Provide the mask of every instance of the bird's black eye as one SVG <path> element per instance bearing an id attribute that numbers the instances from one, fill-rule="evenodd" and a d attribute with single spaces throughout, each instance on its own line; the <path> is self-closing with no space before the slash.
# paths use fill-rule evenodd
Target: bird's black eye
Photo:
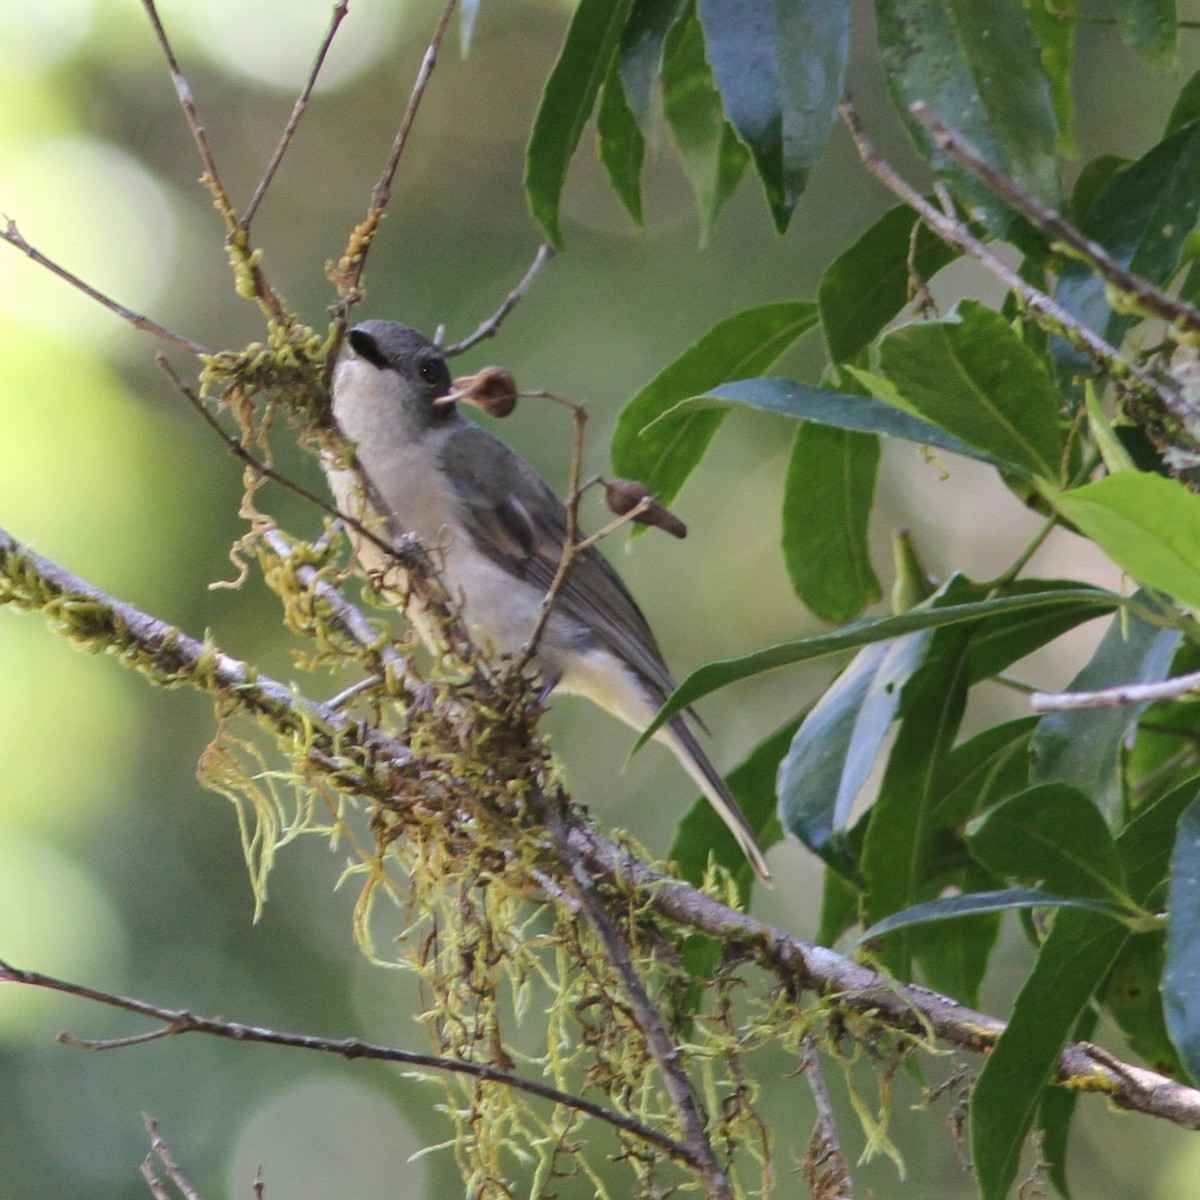
<path id="1" fill-rule="evenodd" d="M 422 362 L 420 369 L 421 376 L 427 383 L 441 387 L 449 386 L 449 373 L 445 361 L 438 357 L 430 357 Z"/>

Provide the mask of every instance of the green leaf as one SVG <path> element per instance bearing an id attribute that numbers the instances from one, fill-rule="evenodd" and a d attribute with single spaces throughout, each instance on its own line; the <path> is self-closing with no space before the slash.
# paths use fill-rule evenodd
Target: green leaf
<path id="1" fill-rule="evenodd" d="M 1034 37 L 1041 47 L 1041 62 L 1050 86 L 1052 103 L 1058 130 L 1057 150 L 1064 156 L 1075 157 L 1078 153 L 1074 132 L 1074 92 L 1072 75 L 1076 26 L 1076 0 L 1024 0 Z"/>
<path id="2" fill-rule="evenodd" d="M 1187 608 L 1200 612 L 1200 498 L 1174 479 L 1141 472 L 1122 472 L 1066 492 L 1046 494 L 1057 510 L 1107 553 L 1114 562 L 1140 583 L 1168 593 Z"/>
<path id="3" fill-rule="evenodd" d="M 1017 464 L 1024 472 L 1052 481 L 1060 476 L 1064 442 L 1059 420 L 1059 394 L 1048 373 L 1001 316 L 978 302 L 963 300 L 945 319 L 911 324 L 889 333 L 880 343 L 880 363 L 884 374 L 921 416 L 996 458 Z"/>
<path id="4" fill-rule="evenodd" d="M 525 190 L 532 215 L 551 245 L 562 250 L 563 241 L 559 224 L 559 205 L 570 162 L 617 50 L 619 39 L 633 0 L 581 0 L 570 23 L 564 45 L 550 75 L 537 112 L 526 154 Z"/>
<path id="5" fill-rule="evenodd" d="M 627 102 L 644 136 L 650 138 L 652 130 L 654 88 L 662 71 L 665 45 L 668 33 L 687 7 L 687 0 L 635 0 L 621 37 L 618 58 L 618 66 Z"/>
<path id="6" fill-rule="evenodd" d="M 1006 800 L 968 825 L 965 837 L 973 856 L 995 875 L 1027 883 L 1036 883 L 1054 894 L 1105 900 L 1128 906 L 1123 868 L 1109 829 L 1098 809 L 1085 794 L 1063 783 L 1049 783 L 1035 786 Z"/>
<path id="7" fill-rule="evenodd" d="M 1067 1181 L 1066 1166 L 1070 1127 L 1079 1094 L 1069 1089 L 1051 1087 L 1043 1091 L 1037 1115 L 1037 1128 L 1042 1138 L 1039 1157 L 1045 1164 L 1046 1175 L 1059 1194 L 1068 1200 L 1070 1195 Z M 1068 1038 L 1072 1042 L 1092 1040 L 1098 1020 L 1095 1008 L 1086 1008 Z"/>
<path id="8" fill-rule="evenodd" d="M 1056 128 L 1049 83 L 1021 0 L 876 0 L 879 38 L 891 95 L 915 139 L 932 159 L 936 169 L 954 179 L 957 190 L 985 215 L 994 232 L 1003 237 L 1012 220 L 1012 214 L 985 186 L 934 147 L 924 129 L 909 117 L 908 105 L 922 100 L 936 116 L 967 138 L 990 164 L 1053 210 L 1058 208 L 1059 192 L 1056 153 Z"/>
<path id="9" fill-rule="evenodd" d="M 1145 709 L 1145 704 L 1051 712 L 1044 715 L 1031 745 L 1033 781 L 1041 783 L 1054 781 L 1069 784 L 1089 796 L 1099 812 L 1111 818 L 1122 814 L 1124 789 L 1121 755 L 1129 733 Z M 1166 630 L 1127 612 L 1112 622 L 1088 663 L 1073 679 L 1067 690 L 1090 691 L 1127 683 L 1154 682 L 1165 678 L 1181 636 L 1176 630 Z"/>
<path id="10" fill-rule="evenodd" d="M 782 233 L 828 136 L 841 95 L 849 42 L 849 0 L 698 0 L 707 53 L 727 116 L 743 143 L 748 146 L 765 189 L 776 228 Z"/>
<path id="11" fill-rule="evenodd" d="M 1116 0 L 1118 19 L 1123 37 L 1136 54 L 1151 65 L 1169 67 L 1174 66 L 1176 59 L 1178 26 L 1175 0 Z"/>
<path id="12" fill-rule="evenodd" d="M 830 686 L 805 718 L 780 764 L 777 785 L 780 818 L 785 828 L 831 865 L 849 877 L 856 877 L 856 869 L 846 852 L 842 836 L 853 805 L 872 768 L 900 703 L 903 686 L 923 661 L 931 633 L 925 632 L 865 647 Z"/>
<path id="13" fill-rule="evenodd" d="M 741 657 L 708 663 L 688 676 L 675 690 L 636 743 L 640 748 L 669 717 L 706 695 L 732 683 L 781 667 L 834 654 L 924 629 L 1041 608 L 1075 605 L 1093 608 L 1097 614 L 1121 607 L 1127 602 L 1115 593 L 1081 586 L 1075 589 L 1004 597 L 940 609 L 919 607 L 895 616 L 863 619 L 834 631 L 774 645 Z"/>
<path id="14" fill-rule="evenodd" d="M 1006 1027 L 980 1073 L 972 1097 L 971 1147 L 981 1196 L 986 1200 L 1003 1200 L 1017 1173 L 1022 1145 L 1063 1046 L 1092 995 L 1110 971 L 1130 934 L 1124 927 L 1094 912 L 1060 911 L 1040 950 L 1034 969 L 1021 989 Z M 1144 908 L 1167 867 L 1174 820 L 1195 795 L 1195 787 L 1180 789 L 1138 813 L 1116 840 L 1133 902 Z"/>
<path id="15" fill-rule="evenodd" d="M 599 154 L 614 189 L 634 222 L 640 226 L 644 225 L 641 195 L 641 173 L 645 148 L 644 138 L 628 105 L 615 60 L 604 85 L 597 120 Z"/>
<path id="16" fill-rule="evenodd" d="M 687 412 L 663 421 L 656 420 L 680 401 L 730 380 L 761 373 L 817 323 L 816 307 L 812 302 L 797 301 L 763 305 L 724 319 L 662 371 L 630 400 L 617 420 L 611 449 L 612 465 L 619 476 L 641 480 L 665 504 L 670 504 L 687 478 L 700 461 L 724 416 L 724 411 Z"/>
<path id="17" fill-rule="evenodd" d="M 1072 908 L 1089 910 L 1115 916 L 1122 911 L 1117 905 L 1085 897 L 1058 896 L 1032 888 L 1007 888 L 1002 890 L 945 897 L 917 904 L 890 915 L 869 927 L 847 948 L 847 952 L 868 941 L 896 931 L 918 925 L 973 916 L 1034 908 Z"/>
<path id="18" fill-rule="evenodd" d="M 834 365 L 854 359 L 910 301 L 910 263 L 922 280 L 930 280 L 940 269 L 956 258 L 958 253 L 932 234 L 909 207 L 903 204 L 887 212 L 824 270 L 816 295 L 830 360 Z"/>
<path id="19" fill-rule="evenodd" d="M 1171 863 L 1171 878 L 1168 890 L 1168 925 L 1165 969 L 1162 986 L 1167 1027 L 1172 1041 L 1192 1082 L 1200 1081 L 1200 801 L 1199 797 L 1182 813 Z"/>
<path id="20" fill-rule="evenodd" d="M 696 199 L 702 244 L 706 241 L 709 229 L 744 172 L 750 157 L 726 119 L 705 54 L 703 35 L 694 5 L 670 29 L 666 40 L 662 76 L 665 115 Z"/>
<path id="21" fill-rule="evenodd" d="M 1168 137 L 1200 116 L 1200 71 L 1196 71 L 1189 78 L 1180 91 L 1169 115 L 1163 137 Z"/>
<path id="22" fill-rule="evenodd" d="M 1121 172 L 1130 166 L 1132 160 L 1116 155 L 1106 154 L 1091 160 L 1084 165 L 1077 178 L 1071 196 L 1070 210 L 1073 223 L 1081 228 L 1085 225 L 1096 200 Z"/>
<path id="23" fill-rule="evenodd" d="M 863 900 L 864 920 L 874 922 L 927 898 L 930 893 L 930 864 L 934 830 L 932 819 L 940 770 L 957 734 L 966 705 L 971 626 L 958 626 L 935 631 L 925 663 L 904 689 L 902 717 L 874 806 L 871 810 L 860 862 L 865 885 Z M 882 955 L 885 965 L 901 978 L 911 978 L 912 941 L 906 936 L 891 940 Z M 984 589 L 973 584 L 963 590 L 977 594 Z"/>
<path id="24" fill-rule="evenodd" d="M 857 922 L 858 889 L 833 868 L 827 868 L 824 875 L 820 919 L 815 940 L 818 945 L 832 947 L 843 933 Z"/>
<path id="25" fill-rule="evenodd" d="M 785 480 L 782 517 L 782 544 L 785 563 L 796 595 L 812 612 L 824 620 L 838 624 L 853 618 L 882 597 L 882 588 L 871 564 L 867 534 L 880 451 L 878 438 L 804 422 L 796 431 Z"/>
<path id="26" fill-rule="evenodd" d="M 676 863 L 680 876 L 696 886 L 701 885 L 711 860 L 728 869 L 737 883 L 743 902 L 748 902 L 755 875 L 725 824 L 708 801 L 701 797 L 692 807 L 680 823 L 668 857 Z M 797 717 L 762 741 L 725 779 L 764 851 L 782 839 L 782 831 L 776 818 L 775 780 L 777 769 L 799 724 Z"/>
<path id="27" fill-rule="evenodd" d="M 1172 134 L 1114 177 L 1091 206 L 1081 232 L 1104 247 L 1112 258 L 1138 276 L 1160 285 L 1167 283 L 1178 267 L 1184 241 L 1195 225 L 1200 198 L 1200 122 L 1192 122 Z M 1085 263 L 1072 259 L 1061 270 L 1054 298 L 1074 317 L 1116 346 L 1139 317 L 1134 314 L 1113 312 L 1104 282 Z M 1086 373 L 1091 366 L 1077 354 L 1069 354 L 1059 348 L 1058 355 L 1062 372 Z"/>
<path id="28" fill-rule="evenodd" d="M 1165 930 L 1130 936 L 1113 966 L 1100 996 L 1101 1003 L 1120 1028 L 1131 1049 L 1152 1069 L 1185 1082 L 1186 1077 L 1167 1028 L 1160 986 L 1163 980 L 1165 959 Z"/>
<path id="29" fill-rule="evenodd" d="M 677 404 L 671 411 L 679 414 L 726 408 L 734 402 L 832 427 L 867 433 L 878 433 L 901 438 L 993 464 L 1018 473 L 1024 473 L 1017 465 L 1005 462 L 953 436 L 934 424 L 879 399 L 798 383 L 775 377 L 764 377 L 723 384 Z"/>
<path id="30" fill-rule="evenodd" d="M 1028 745 L 1038 721 L 1038 717 L 1025 717 L 990 727 L 953 749 L 944 761 L 939 780 L 939 797 L 933 814 L 937 828 L 954 829 L 991 804 L 1025 789 L 1028 784 Z"/>

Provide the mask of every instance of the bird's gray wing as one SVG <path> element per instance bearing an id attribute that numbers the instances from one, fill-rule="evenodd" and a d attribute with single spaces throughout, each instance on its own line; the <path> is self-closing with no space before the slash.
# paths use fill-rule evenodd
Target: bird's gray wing
<path id="1" fill-rule="evenodd" d="M 557 570 L 567 533 L 566 507 L 535 470 L 510 448 L 474 424 L 466 423 L 454 430 L 441 446 L 440 462 L 462 505 L 463 523 L 481 552 L 518 578 L 547 591 Z M 574 618 L 593 632 L 596 641 L 634 669 L 658 695 L 660 703 L 675 686 L 645 617 L 610 563 L 595 547 L 586 548 L 575 560 L 555 601 L 556 609 Z"/>

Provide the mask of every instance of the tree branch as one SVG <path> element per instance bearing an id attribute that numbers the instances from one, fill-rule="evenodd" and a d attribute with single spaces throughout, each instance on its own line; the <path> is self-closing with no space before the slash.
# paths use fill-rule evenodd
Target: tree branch
<path id="1" fill-rule="evenodd" d="M 495 336 L 503 322 L 519 301 L 525 296 L 541 269 L 555 254 L 549 245 L 542 243 L 531 265 L 517 285 L 509 294 L 493 315 L 479 325 L 474 332 L 460 341 L 445 347 L 444 352 L 447 356 L 454 356 L 459 354 L 488 338 Z"/>
<path id="2" fill-rule="evenodd" d="M 342 781 L 351 780 L 369 797 L 389 787 L 392 804 L 404 786 L 413 787 L 414 752 L 376 727 L 350 719 L 201 642 L 115 598 L 28 549 L 0 529 L 0 602 L 42 612 L 52 627 L 91 650 L 106 650 L 161 685 L 188 683 L 254 715 L 290 742 L 302 746 L 309 761 L 323 773 Z M 678 926 L 733 944 L 795 992 L 814 991 L 839 1007 L 891 1029 L 940 1040 L 977 1053 L 989 1051 L 1005 1027 L 1002 1021 L 918 985 L 901 985 L 824 947 L 814 946 L 656 870 L 618 847 L 573 813 L 565 835 L 595 885 L 633 898 Z M 1076 1091 L 1103 1093 L 1114 1105 L 1200 1130 L 1200 1091 L 1152 1071 L 1122 1062 L 1084 1042 L 1065 1048 L 1058 1062 L 1058 1081 Z M 369 773 L 352 753 L 357 745 L 371 751 Z"/>

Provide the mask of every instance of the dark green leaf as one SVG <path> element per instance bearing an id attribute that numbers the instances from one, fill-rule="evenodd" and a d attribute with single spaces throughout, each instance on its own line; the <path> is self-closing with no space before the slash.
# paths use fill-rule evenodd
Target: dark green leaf
<path id="1" fill-rule="evenodd" d="M 843 875 L 831 868 L 827 868 L 824 875 L 820 921 L 816 936 L 817 945 L 832 947 L 844 932 L 857 922 L 858 890 Z"/>
<path id="2" fill-rule="evenodd" d="M 684 414 L 661 421 L 656 420 L 681 401 L 727 381 L 761 373 L 817 323 L 816 306 L 809 301 L 775 303 L 753 308 L 723 320 L 659 374 L 630 400 L 616 422 L 610 454 L 617 475 L 642 481 L 664 503 L 669 505 L 690 473 L 700 461 L 725 414 L 719 410 Z"/>
<path id="3" fill-rule="evenodd" d="M 1192 611 L 1200 611 L 1200 498 L 1178 481 L 1153 474 L 1129 471 L 1105 477 L 1082 487 L 1048 497 L 1057 509 L 1089 538 L 1098 543 L 1114 562 L 1140 583 L 1166 592 Z"/>
<path id="4" fill-rule="evenodd" d="M 1049 83 L 1058 132 L 1058 150 L 1064 156 L 1075 157 L 1079 154 L 1074 135 L 1074 92 L 1072 76 L 1076 23 L 1076 0 L 1024 0 L 1034 37 L 1041 47 L 1042 65 Z"/>
<path id="5" fill-rule="evenodd" d="M 1132 160 L 1116 155 L 1106 154 L 1091 160 L 1084 165 L 1077 178 L 1071 196 L 1071 219 L 1076 226 L 1083 227 L 1087 221 L 1096 200 L 1121 172 L 1130 166 Z"/>
<path id="6" fill-rule="evenodd" d="M 848 54 L 849 0 L 698 0 L 707 54 L 728 117 L 741 140 L 749 147 L 767 195 L 776 228 L 782 233 L 827 137 L 842 90 L 842 79 Z"/>
<path id="7" fill-rule="evenodd" d="M 882 588 L 871 564 L 867 537 L 880 449 L 877 437 L 835 429 L 808 422 L 797 428 L 785 480 L 782 519 L 782 545 L 788 573 L 798 598 L 821 619 L 838 624 L 851 619 L 882 597 Z"/>
<path id="8" fill-rule="evenodd" d="M 910 263 L 922 280 L 928 280 L 958 255 L 920 223 L 910 207 L 902 205 L 888 211 L 825 269 L 818 288 L 817 301 L 831 363 L 837 364 L 854 359 L 896 317 L 910 300 Z"/>
<path id="9" fill-rule="evenodd" d="M 1059 421 L 1059 395 L 1048 373 L 999 314 L 975 301 L 961 301 L 947 318 L 907 325 L 888 334 L 880 343 L 880 364 L 885 375 L 920 416 L 997 459 L 1017 464 L 1024 472 L 1052 481 L 1060 477 L 1064 440 Z"/>
<path id="10" fill-rule="evenodd" d="M 618 59 L 618 66 L 627 102 L 644 136 L 650 138 L 653 116 L 653 94 L 663 66 L 664 48 L 668 32 L 687 7 L 687 0 L 635 0 L 621 37 Z"/>
<path id="11" fill-rule="evenodd" d="M 676 407 L 679 413 L 711 411 L 734 402 L 747 404 L 764 410 L 843 429 L 898 437 L 977 459 L 1020 473 L 1022 469 L 1011 463 L 1004 462 L 948 433 L 938 426 L 875 398 L 798 383 L 776 377 L 768 377 L 727 383 L 679 403 Z"/>
<path id="12" fill-rule="evenodd" d="M 900 929 L 926 923 L 1015 910 L 1041 908 L 1071 908 L 1089 910 L 1115 917 L 1122 911 L 1118 906 L 1085 897 L 1058 896 L 1032 888 L 1007 888 L 1002 890 L 945 897 L 917 904 L 884 918 L 863 932 L 848 949 L 852 949 L 868 941 Z"/>
<path id="13" fill-rule="evenodd" d="M 955 748 L 945 759 L 939 778 L 939 796 L 933 816 L 937 828 L 953 829 L 995 802 L 1025 789 L 1028 784 L 1028 745 L 1038 721 L 1038 717 L 1027 717 L 992 726 Z"/>
<path id="14" fill-rule="evenodd" d="M 559 205 L 568 167 L 614 57 L 633 0 L 580 0 L 570 25 L 563 48 L 551 72 L 536 115 L 526 154 L 525 188 L 532 215 L 550 244 L 561 250 L 563 244 L 559 223 Z"/>
<path id="15" fill-rule="evenodd" d="M 973 856 L 995 875 L 1041 886 L 1055 894 L 1128 904 L 1123 870 L 1111 834 L 1100 812 L 1086 795 L 1063 783 L 1037 785 L 1003 802 L 967 826 L 966 838 Z"/>
<path id="16" fill-rule="evenodd" d="M 1071 591 L 1064 590 L 1025 596 L 1002 597 L 978 603 L 964 604 L 942 609 L 917 608 L 896 616 L 863 619 L 838 630 L 772 646 L 741 657 L 709 663 L 695 671 L 682 682 L 638 740 L 639 747 L 672 715 L 710 693 L 737 681 L 781 667 L 815 659 L 924 629 L 1010 614 L 1017 611 L 1064 605 L 1091 606 L 1099 614 L 1122 606 L 1125 602 L 1121 596 L 1103 590 L 1081 587 Z"/>
<path id="17" fill-rule="evenodd" d="M 1059 781 L 1080 789 L 1101 812 L 1111 818 L 1121 813 L 1124 789 L 1121 753 L 1129 733 L 1146 705 L 1049 712 L 1042 719 L 1032 743 L 1032 779 L 1039 783 Z M 1180 638 L 1178 631 L 1162 629 L 1129 613 L 1113 621 L 1085 668 L 1072 680 L 1068 690 L 1094 690 L 1126 683 L 1155 682 L 1165 677 Z"/>
<path id="18" fill-rule="evenodd" d="M 931 635 L 928 631 L 863 648 L 814 706 L 799 729 L 779 767 L 778 785 L 779 813 L 785 828 L 842 873 L 853 877 L 855 870 L 838 835 L 844 830 L 852 806 L 868 776 L 898 708 L 904 684 L 920 666 Z"/>
<path id="19" fill-rule="evenodd" d="M 744 902 L 748 901 L 755 874 L 727 827 L 707 800 L 700 798 L 681 821 L 668 857 L 675 862 L 681 877 L 698 886 L 702 883 L 711 860 L 729 870 L 737 883 Z M 800 720 L 795 719 L 765 739 L 726 777 L 726 781 L 764 851 L 781 839 L 782 831 L 776 818 L 775 779 L 779 764 L 789 745 Z"/>
<path id="20" fill-rule="evenodd" d="M 931 851 L 933 844 L 932 812 L 937 798 L 937 780 L 945 758 L 956 737 L 966 705 L 971 626 L 959 626 L 935 631 L 925 663 L 904 689 L 902 717 L 866 831 L 860 868 L 865 882 L 863 902 L 864 920 L 874 922 L 928 898 Z M 890 940 L 882 956 L 886 966 L 901 978 L 911 978 L 911 942 L 907 935 Z M 962 589 L 977 595 L 983 590 L 975 585 Z"/>
<path id="21" fill-rule="evenodd" d="M 1131 48 L 1148 63 L 1159 66 L 1173 66 L 1175 62 L 1178 25 L 1175 0 L 1115 0 L 1122 35 Z"/>
<path id="22" fill-rule="evenodd" d="M 1121 1029 L 1131 1049 L 1152 1069 L 1173 1078 L 1185 1081 L 1185 1075 L 1167 1029 L 1160 986 L 1163 979 L 1165 956 L 1165 931 L 1131 935 L 1114 964 L 1100 996 L 1102 1004 Z"/>
<path id="23" fill-rule="evenodd" d="M 694 192 L 703 242 L 723 205 L 736 187 L 749 160 L 749 155 L 726 120 L 704 51 L 703 33 L 693 5 L 689 5 L 686 14 L 671 27 L 666 41 L 662 75 L 665 115 L 681 157 L 682 165 Z"/>
<path id="24" fill-rule="evenodd" d="M 1170 113 L 1164 133 L 1164 137 L 1168 137 L 1200 116 L 1200 71 L 1196 71 L 1190 77 L 1181 90 Z"/>
<path id="25" fill-rule="evenodd" d="M 909 104 L 922 100 L 938 117 L 968 139 L 990 164 L 1052 209 L 1058 207 L 1059 191 L 1055 145 L 1056 129 L 1049 84 L 1021 0 L 887 0 L 876 0 L 880 43 L 892 98 L 919 144 L 930 154 L 937 169 L 948 173 L 963 196 L 984 213 L 994 232 L 1002 236 L 1011 224 L 1011 214 L 986 187 L 935 149 L 925 131 L 908 116 Z"/>
<path id="26" fill-rule="evenodd" d="M 614 189 L 634 222 L 640 226 L 644 224 L 641 196 L 641 173 L 645 148 L 644 138 L 627 103 L 622 83 L 614 61 L 603 89 L 597 120 L 600 157 Z"/>
<path id="27" fill-rule="evenodd" d="M 1050 1087 L 1044 1090 L 1038 1111 L 1037 1126 L 1042 1138 L 1039 1157 L 1044 1163 L 1046 1175 L 1059 1194 L 1068 1200 L 1070 1196 L 1066 1171 L 1067 1153 L 1070 1128 L 1079 1093 L 1065 1088 Z M 1098 1018 L 1095 1008 L 1085 1008 L 1069 1037 L 1071 1042 L 1092 1040 Z"/>
<path id="28" fill-rule="evenodd" d="M 1162 986 L 1166 1021 L 1173 1045 L 1193 1083 L 1200 1080 L 1200 799 L 1196 799 L 1181 815 L 1172 861 L 1168 894 L 1168 925 L 1165 969 Z"/>
<path id="29" fill-rule="evenodd" d="M 1200 122 L 1193 122 L 1172 134 L 1115 177 L 1093 203 L 1081 231 L 1106 248 L 1111 257 L 1137 275 L 1156 284 L 1166 284 L 1177 269 L 1184 240 L 1195 225 L 1200 198 Z M 1070 314 L 1117 346 L 1138 317 L 1113 311 L 1106 294 L 1106 285 L 1086 264 L 1072 259 L 1062 270 L 1054 296 Z M 1075 357 L 1060 352 L 1060 368 L 1078 372 L 1088 367 Z"/>

